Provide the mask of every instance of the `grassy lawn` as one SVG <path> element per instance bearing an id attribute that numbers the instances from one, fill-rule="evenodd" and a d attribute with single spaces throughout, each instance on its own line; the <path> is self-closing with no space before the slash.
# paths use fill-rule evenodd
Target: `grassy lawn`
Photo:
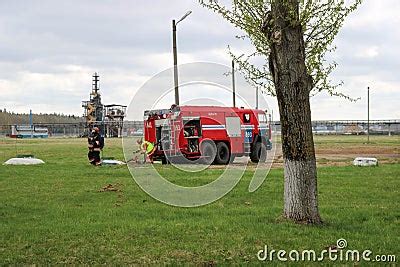
<path id="1" fill-rule="evenodd" d="M 266 245 L 271 249 L 299 250 L 310 249 L 320 251 L 336 243 L 339 238 L 347 239 L 349 249 L 371 250 L 376 254 L 394 254 L 400 258 L 400 164 L 383 164 L 377 167 L 367 168 L 348 166 L 319 168 L 319 187 L 320 211 L 325 223 L 321 226 L 309 226 L 290 223 L 281 218 L 283 203 L 283 171 L 278 168 L 271 171 L 262 187 L 254 193 L 247 192 L 252 173 L 248 171 L 237 186 L 227 196 L 212 204 L 197 208 L 178 208 L 165 205 L 151 198 L 136 185 L 126 166 L 93 168 L 87 164 L 85 139 L 18 140 L 0 139 L 0 161 L 3 162 L 16 154 L 33 154 L 47 163 L 39 166 L 0 166 L 0 264 L 32 264 L 83 263 L 87 264 L 180 263 L 228 264 L 233 263 L 258 262 L 256 252 Z M 221 170 L 211 169 L 190 176 L 169 166 L 158 166 L 160 172 L 167 173 L 174 181 L 186 184 L 211 181 Z M 358 137 L 345 137 L 343 143 L 336 137 L 316 137 L 317 148 L 327 146 L 365 145 Z M 118 159 L 123 159 L 120 140 L 108 140 L 104 156 L 112 156 Z M 394 137 L 375 141 L 374 137 L 370 140 L 380 145 L 382 141 L 398 149 L 398 139 Z M 118 191 L 102 192 L 101 188 L 111 183 Z"/>

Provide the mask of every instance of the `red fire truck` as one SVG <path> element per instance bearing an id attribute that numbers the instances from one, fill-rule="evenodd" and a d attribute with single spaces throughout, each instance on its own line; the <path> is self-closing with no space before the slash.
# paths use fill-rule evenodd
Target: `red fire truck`
<path id="1" fill-rule="evenodd" d="M 269 121 L 266 114 L 263 110 L 255 109 L 236 108 L 212 106 L 179 106 L 173 105 L 170 109 L 152 110 L 148 110 L 144 112 L 144 136 L 146 140 L 155 144 L 156 150 L 153 155 L 153 160 L 161 160 L 164 164 L 173 161 L 183 161 L 191 162 L 199 160 L 208 164 L 227 164 L 233 161 L 234 157 L 249 156 L 253 162 L 260 162 L 265 161 L 267 150 L 271 148 L 271 130 Z"/>

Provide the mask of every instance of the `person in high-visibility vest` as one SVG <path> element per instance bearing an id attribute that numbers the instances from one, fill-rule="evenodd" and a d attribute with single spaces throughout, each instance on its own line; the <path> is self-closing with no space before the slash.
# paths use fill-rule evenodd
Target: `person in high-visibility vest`
<path id="1" fill-rule="evenodd" d="M 148 141 L 139 139 L 137 142 L 140 147 L 139 151 L 141 151 L 141 153 L 147 155 L 147 158 L 149 158 L 150 162 L 153 163 L 153 159 L 152 156 L 154 153 L 156 149 L 155 145 L 152 143 Z"/>

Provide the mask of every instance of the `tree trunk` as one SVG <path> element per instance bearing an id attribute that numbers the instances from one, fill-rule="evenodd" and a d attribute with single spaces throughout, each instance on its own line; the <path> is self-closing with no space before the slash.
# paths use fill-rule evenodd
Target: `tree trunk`
<path id="1" fill-rule="evenodd" d="M 282 145 L 284 164 L 284 217 L 299 222 L 317 224 L 322 222 L 318 211 L 316 162 L 312 129 L 309 97 L 313 84 L 312 77 L 308 74 L 305 63 L 305 50 L 302 27 L 299 20 L 299 7 L 298 0 L 274 0 L 271 5 L 271 12 L 266 26 L 264 23 L 264 33 L 270 38 L 270 70 L 274 80 L 280 113 L 280 117 L 282 129 Z"/>

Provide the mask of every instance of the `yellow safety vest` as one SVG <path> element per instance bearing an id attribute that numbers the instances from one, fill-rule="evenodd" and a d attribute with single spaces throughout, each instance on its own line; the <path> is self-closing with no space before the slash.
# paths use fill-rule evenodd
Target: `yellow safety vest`
<path id="1" fill-rule="evenodd" d="M 145 141 L 143 143 L 143 150 L 144 148 L 146 149 L 146 153 L 148 154 L 152 152 L 154 148 L 154 146 L 151 142 Z"/>

